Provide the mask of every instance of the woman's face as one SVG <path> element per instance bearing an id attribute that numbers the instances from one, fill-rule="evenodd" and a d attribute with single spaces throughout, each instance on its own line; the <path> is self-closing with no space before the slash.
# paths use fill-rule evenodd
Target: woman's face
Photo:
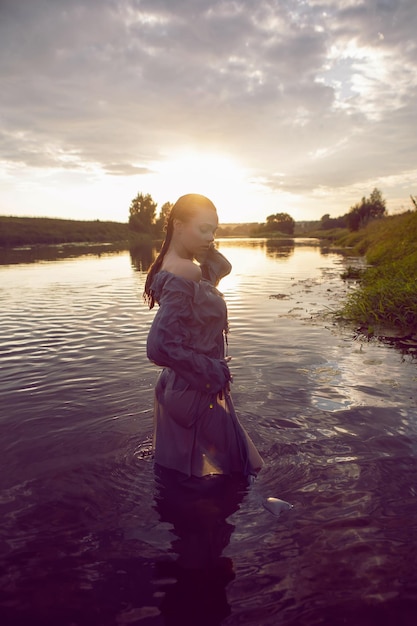
<path id="1" fill-rule="evenodd" d="M 217 213 L 210 209 L 200 209 L 196 215 L 186 222 L 177 221 L 177 232 L 180 243 L 188 254 L 193 257 L 197 257 L 205 254 L 213 242 L 215 237 L 215 233 L 218 226 L 218 220 Z"/>

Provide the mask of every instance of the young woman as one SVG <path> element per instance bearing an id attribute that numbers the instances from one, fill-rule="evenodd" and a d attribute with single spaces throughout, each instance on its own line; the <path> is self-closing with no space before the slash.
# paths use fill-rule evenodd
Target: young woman
<path id="1" fill-rule="evenodd" d="M 225 334 L 227 330 L 227 310 L 223 297 L 216 287 L 220 279 L 231 271 L 231 265 L 213 246 L 218 220 L 216 208 L 208 198 L 195 194 L 188 194 L 179 198 L 172 208 L 167 223 L 166 236 L 159 254 L 148 273 L 144 293 L 151 309 L 156 301 L 160 305 L 148 334 L 147 349 L 148 358 L 163 369 L 158 379 L 155 390 L 154 435 L 155 462 L 158 466 L 179 472 L 184 478 L 234 474 L 255 475 L 262 466 L 262 460 L 253 443 L 237 418 L 230 394 L 231 376 L 228 365 L 230 358 L 225 355 Z"/>

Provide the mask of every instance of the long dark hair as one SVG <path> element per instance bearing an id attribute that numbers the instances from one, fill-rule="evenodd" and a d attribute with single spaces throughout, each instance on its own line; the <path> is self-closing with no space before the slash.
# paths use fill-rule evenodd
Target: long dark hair
<path id="1" fill-rule="evenodd" d="M 180 197 L 172 207 L 169 214 L 165 227 L 166 234 L 159 253 L 152 265 L 149 268 L 145 284 L 143 296 L 151 310 L 155 302 L 151 286 L 155 275 L 161 268 L 164 257 L 169 248 L 171 242 L 173 231 L 173 224 L 175 219 L 186 222 L 195 216 L 201 209 L 211 209 L 217 213 L 215 205 L 205 196 L 198 194 L 187 194 Z"/>

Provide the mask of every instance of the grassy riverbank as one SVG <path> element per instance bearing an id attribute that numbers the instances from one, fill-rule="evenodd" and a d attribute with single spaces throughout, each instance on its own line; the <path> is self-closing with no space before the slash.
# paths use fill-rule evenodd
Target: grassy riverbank
<path id="1" fill-rule="evenodd" d="M 380 329 L 396 329 L 403 333 L 412 333 L 417 331 L 417 211 L 411 211 L 400 215 L 392 216 L 371 222 L 366 228 L 344 235 L 335 241 L 335 246 L 352 249 L 353 254 L 364 255 L 369 266 L 359 275 L 359 287 L 351 293 L 341 312 L 343 318 L 356 323 L 368 334 L 379 333 Z"/>
<path id="2" fill-rule="evenodd" d="M 127 223 L 123 223 L 107 221 L 87 221 L 51 218 L 32 218 L 0 216 L 0 247 L 8 247 L 38 245 L 73 243 L 112 243 L 132 240 L 132 232 L 129 228 Z M 145 234 L 142 238 L 148 238 Z"/>

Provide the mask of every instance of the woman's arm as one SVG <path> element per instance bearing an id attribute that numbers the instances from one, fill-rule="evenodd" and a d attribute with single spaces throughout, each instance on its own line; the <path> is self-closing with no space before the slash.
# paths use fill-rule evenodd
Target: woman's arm
<path id="1" fill-rule="evenodd" d="M 210 281 L 213 285 L 217 286 L 221 279 L 231 272 L 232 267 L 229 261 L 213 246 L 209 248 L 209 249 L 204 259 L 199 259 L 202 272 L 203 278 Z"/>
<path id="2" fill-rule="evenodd" d="M 149 359 L 159 366 L 171 368 L 188 382 L 193 389 L 210 393 L 217 393 L 226 387 L 231 378 L 226 360 L 211 358 L 197 351 L 191 341 L 191 334 L 189 330 L 193 315 L 192 308 L 192 298 L 189 294 L 176 290 L 173 285 L 170 289 L 165 289 L 161 304 L 152 324 L 147 341 L 147 355 Z"/>

